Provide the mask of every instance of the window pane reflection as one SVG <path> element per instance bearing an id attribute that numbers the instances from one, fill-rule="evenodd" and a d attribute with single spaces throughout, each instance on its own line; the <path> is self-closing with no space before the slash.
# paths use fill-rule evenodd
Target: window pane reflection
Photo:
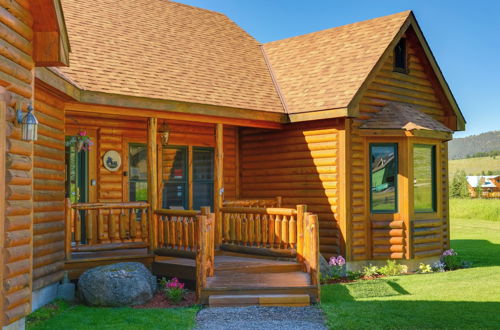
<path id="1" fill-rule="evenodd" d="M 370 160 L 371 204 L 371 210 L 374 212 L 382 213 L 384 212 L 393 213 L 397 211 L 397 176 L 398 172 L 397 161 L 397 144 L 372 144 L 370 147 Z"/>
<path id="2" fill-rule="evenodd" d="M 416 212 L 431 212 L 435 211 L 435 160 L 435 146 L 431 145 L 414 145 L 413 152 L 414 185 L 414 208 Z"/>

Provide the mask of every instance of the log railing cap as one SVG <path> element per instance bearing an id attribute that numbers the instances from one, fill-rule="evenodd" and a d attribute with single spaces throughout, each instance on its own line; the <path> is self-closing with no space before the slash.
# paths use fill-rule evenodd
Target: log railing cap
<path id="1" fill-rule="evenodd" d="M 237 213 L 256 214 L 279 215 L 290 216 L 298 214 L 296 209 L 280 208 L 269 208 L 247 207 L 223 207 L 220 209 L 222 213 Z"/>
<path id="2" fill-rule="evenodd" d="M 111 208 L 116 209 L 139 208 L 145 208 L 149 207 L 149 203 L 145 202 L 110 202 L 108 203 L 103 202 L 99 203 L 75 203 L 71 205 L 72 208 L 80 210 L 104 209 L 109 209 Z"/>
<path id="3" fill-rule="evenodd" d="M 197 210 L 182 210 L 162 209 L 157 209 L 153 211 L 155 214 L 160 215 L 180 216 L 184 216 L 188 217 L 193 216 L 193 217 L 201 214 L 201 211 Z"/>

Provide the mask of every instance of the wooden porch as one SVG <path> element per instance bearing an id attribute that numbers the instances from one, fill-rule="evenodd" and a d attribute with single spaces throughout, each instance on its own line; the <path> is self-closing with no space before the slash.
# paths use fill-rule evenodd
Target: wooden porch
<path id="1" fill-rule="evenodd" d="M 101 265 L 129 261 L 143 262 L 157 277 L 176 277 L 189 281 L 195 281 L 198 302 L 215 306 L 238 305 L 275 305 L 302 306 L 319 301 L 319 249 L 317 216 L 307 212 L 305 205 L 299 205 L 296 209 L 272 207 L 254 207 L 245 205 L 279 204 L 279 198 L 275 200 L 235 201 L 226 204 L 246 206 L 222 206 L 217 214 L 204 207 L 201 211 L 187 210 L 158 210 L 147 213 L 148 203 L 82 204 L 68 205 L 66 257 L 65 268 L 72 279 L 76 279 L 87 269 Z M 82 225 L 82 217 L 88 220 Z"/>

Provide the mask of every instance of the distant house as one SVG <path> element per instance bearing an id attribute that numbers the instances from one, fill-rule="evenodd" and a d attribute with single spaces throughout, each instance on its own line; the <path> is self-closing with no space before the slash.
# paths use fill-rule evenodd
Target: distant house
<path id="1" fill-rule="evenodd" d="M 500 198 L 500 175 L 492 175 L 490 176 L 467 176 L 468 188 L 471 197 L 477 197 L 477 188 L 480 184 L 482 191 L 482 197 L 489 198 Z"/>

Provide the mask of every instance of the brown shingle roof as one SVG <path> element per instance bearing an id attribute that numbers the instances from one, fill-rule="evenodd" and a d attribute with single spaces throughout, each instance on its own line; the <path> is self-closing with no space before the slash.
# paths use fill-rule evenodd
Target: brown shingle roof
<path id="1" fill-rule="evenodd" d="M 265 62 L 258 42 L 225 16 L 218 13 L 165 0 L 63 0 L 62 3 L 72 49 L 70 67 L 60 69 L 85 90 L 126 95 L 207 104 L 275 112 L 284 112 Z"/>
<path id="2" fill-rule="evenodd" d="M 286 102 L 289 113 L 295 113 L 331 109 L 346 108 L 388 46 L 412 11 L 407 11 L 396 14 L 325 30 L 291 38 L 268 43 L 264 47 L 281 91 Z"/>
<path id="3" fill-rule="evenodd" d="M 418 110 L 413 105 L 398 103 L 388 103 L 382 110 L 366 121 L 360 127 L 363 129 L 403 129 L 408 131 L 415 130 L 432 130 L 452 133 L 452 131 L 448 128 L 430 116 Z"/>

